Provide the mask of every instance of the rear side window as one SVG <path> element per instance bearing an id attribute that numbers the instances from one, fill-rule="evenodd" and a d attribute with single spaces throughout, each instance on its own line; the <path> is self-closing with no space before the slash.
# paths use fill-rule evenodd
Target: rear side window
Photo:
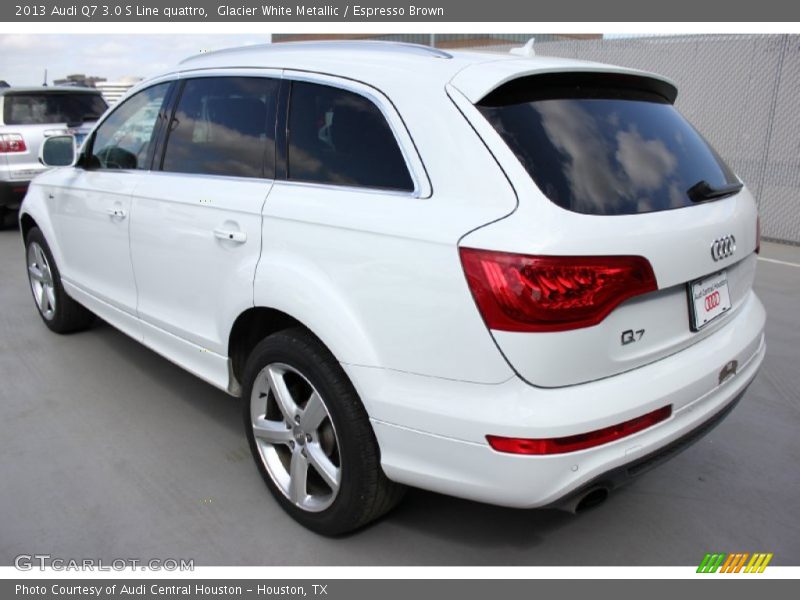
<path id="1" fill-rule="evenodd" d="M 295 81 L 292 86 L 289 118 L 288 147 L 288 175 L 291 180 L 338 185 L 413 191 L 414 186 L 402 153 L 391 129 L 379 108 L 367 98 L 351 92 L 329 86 Z"/>
<path id="2" fill-rule="evenodd" d="M 107 104 L 99 94 L 93 93 L 66 93 L 51 92 L 47 93 L 35 93 L 7 94 L 4 98 L 3 120 L 6 125 L 58 124 L 62 123 L 79 124 L 85 121 L 95 121 L 107 110 Z"/>
<path id="3" fill-rule="evenodd" d="M 163 171 L 260 178 L 274 178 L 275 166 L 275 110 L 279 81 L 267 78 L 217 77 L 192 79 L 186 81 L 171 124 L 162 166 Z"/>
<path id="4" fill-rule="evenodd" d="M 723 188 L 737 183 L 735 176 L 705 140 L 682 116 L 650 80 L 630 77 L 574 76 L 540 76 L 519 79 L 502 86 L 478 103 L 478 108 L 510 147 L 542 192 L 555 204 L 575 212 L 600 215 L 638 214 L 693 205 L 688 192 L 694 186 L 704 181 L 712 188 Z"/>

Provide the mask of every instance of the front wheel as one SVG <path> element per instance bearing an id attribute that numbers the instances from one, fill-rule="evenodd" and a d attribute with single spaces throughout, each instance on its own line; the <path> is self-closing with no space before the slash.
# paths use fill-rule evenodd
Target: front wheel
<path id="1" fill-rule="evenodd" d="M 29 231 L 25 241 L 26 245 L 26 259 L 29 282 L 35 304 L 40 316 L 47 327 L 57 333 L 67 333 L 87 329 L 95 318 L 93 314 L 66 294 L 61 282 L 59 271 L 45 238 L 39 229 L 35 227 Z"/>
<path id="2" fill-rule="evenodd" d="M 376 519 L 394 507 L 401 499 L 404 488 L 388 480 L 381 469 L 378 446 L 367 415 L 353 386 L 336 360 L 318 340 L 302 329 L 290 329 L 269 336 L 255 348 L 248 360 L 244 376 L 244 419 L 251 450 L 267 486 L 280 504 L 293 518 L 311 530 L 327 535 L 338 535 L 357 529 Z"/>

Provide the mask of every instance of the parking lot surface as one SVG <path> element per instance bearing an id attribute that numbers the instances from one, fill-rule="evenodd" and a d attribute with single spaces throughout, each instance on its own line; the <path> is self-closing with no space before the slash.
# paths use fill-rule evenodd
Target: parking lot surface
<path id="1" fill-rule="evenodd" d="M 196 565 L 697 565 L 706 552 L 774 552 L 773 565 L 800 565 L 800 317 L 800 252 L 800 248 L 764 244 L 755 287 L 768 310 L 768 351 L 762 371 L 739 406 L 718 428 L 686 451 L 610 497 L 606 504 L 577 516 L 550 510 L 526 511 L 498 508 L 412 489 L 399 509 L 371 527 L 342 539 L 325 539 L 303 529 L 281 511 L 261 481 L 244 438 L 239 401 L 213 388 L 101 322 L 85 333 L 61 337 L 48 332 L 36 313 L 28 288 L 19 231 L 3 230 L 0 236 L 0 565 L 10 565 L 18 554 L 47 554 L 65 559 L 174 558 L 194 559 Z"/>

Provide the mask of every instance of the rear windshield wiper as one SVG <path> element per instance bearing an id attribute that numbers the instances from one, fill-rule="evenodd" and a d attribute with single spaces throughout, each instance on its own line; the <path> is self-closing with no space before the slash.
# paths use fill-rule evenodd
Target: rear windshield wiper
<path id="1" fill-rule="evenodd" d="M 720 198 L 734 194 L 740 191 L 743 187 L 743 183 L 736 183 L 725 185 L 718 187 L 713 187 L 705 180 L 700 180 L 688 189 L 686 193 L 690 200 L 694 202 L 701 202 Z"/>

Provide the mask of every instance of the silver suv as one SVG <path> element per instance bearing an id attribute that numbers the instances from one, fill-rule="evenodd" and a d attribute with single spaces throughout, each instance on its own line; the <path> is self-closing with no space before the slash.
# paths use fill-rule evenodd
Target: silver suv
<path id="1" fill-rule="evenodd" d="M 78 142 L 90 131 L 92 124 L 107 110 L 107 104 L 97 89 L 73 87 L 45 87 L 23 88 L 0 88 L 0 228 L 5 221 L 7 213 L 18 208 L 32 178 L 46 169 L 38 160 L 40 147 L 45 138 L 67 132 L 73 134 Z"/>

